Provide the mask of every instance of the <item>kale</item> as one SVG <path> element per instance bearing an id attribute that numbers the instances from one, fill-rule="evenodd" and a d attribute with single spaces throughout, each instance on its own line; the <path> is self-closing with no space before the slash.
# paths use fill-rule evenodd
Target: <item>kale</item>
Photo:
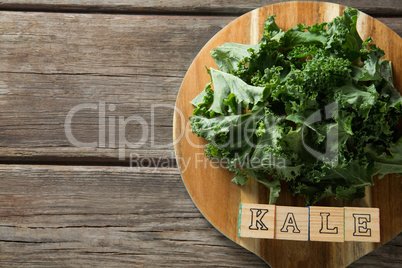
<path id="1" fill-rule="evenodd" d="M 286 181 L 290 193 L 305 196 L 307 205 L 312 205 L 326 197 L 353 199 L 364 197 L 366 186 L 373 185 L 373 177 L 377 175 L 381 178 L 388 173 L 402 173 L 402 141 L 397 129 L 402 113 L 402 97 L 393 85 L 391 63 L 384 59 L 384 51 L 377 47 L 370 38 L 363 42 L 356 29 L 358 14 L 356 9 L 347 8 L 341 16 L 328 23 L 317 24 L 310 26 L 300 24 L 286 31 L 279 29 L 275 22 L 275 16 L 270 16 L 265 23 L 262 39 L 255 45 L 228 43 L 213 49 L 211 53 L 219 69 L 208 68 L 212 80 L 191 103 L 195 106 L 194 115 L 190 117 L 192 132 L 209 141 L 205 151 L 208 158 L 224 162 L 229 170 L 234 172 L 233 183 L 243 186 L 251 177 L 271 189 L 269 203 L 275 203 L 281 190 L 281 181 Z"/>

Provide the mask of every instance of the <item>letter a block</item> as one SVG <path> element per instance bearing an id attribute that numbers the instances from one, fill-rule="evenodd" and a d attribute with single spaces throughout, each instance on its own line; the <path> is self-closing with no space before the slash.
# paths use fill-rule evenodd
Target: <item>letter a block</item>
<path id="1" fill-rule="evenodd" d="M 380 212 L 378 208 L 371 208 L 345 207 L 345 241 L 375 242 L 380 242 Z"/>
<path id="2" fill-rule="evenodd" d="M 344 242 L 344 208 L 336 207 L 317 207 L 309 207 L 310 219 L 310 241 L 317 241 L 340 242 Z"/>
<path id="3" fill-rule="evenodd" d="M 275 239 L 291 240 L 308 241 L 309 237 L 309 208 L 305 207 L 276 206 L 276 214 Z"/>
<path id="4" fill-rule="evenodd" d="M 269 238 L 273 239 L 275 235 L 275 205 L 270 205 L 250 204 L 244 203 L 240 204 L 239 217 L 239 237 L 262 238 Z"/>

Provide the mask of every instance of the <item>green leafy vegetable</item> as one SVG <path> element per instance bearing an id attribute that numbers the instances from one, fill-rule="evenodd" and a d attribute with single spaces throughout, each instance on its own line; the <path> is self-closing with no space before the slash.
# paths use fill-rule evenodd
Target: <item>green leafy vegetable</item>
<path id="1" fill-rule="evenodd" d="M 225 163 L 227 168 L 234 172 L 233 184 L 243 185 L 251 178 L 270 188 L 270 203 L 275 203 L 281 190 L 281 181 L 286 181 L 291 193 L 305 196 L 307 205 L 311 205 L 328 196 L 351 199 L 364 197 L 364 186 L 373 185 L 373 177 L 377 174 L 380 178 L 389 173 L 402 173 L 402 140 L 396 128 L 402 115 L 402 97 L 393 85 L 391 63 L 382 58 L 385 52 L 373 44 L 371 37 L 363 42 L 356 29 L 358 10 L 347 8 L 342 16 L 330 22 L 309 26 L 301 24 L 286 31 L 279 29 L 275 22 L 275 16 L 270 16 L 265 22 L 262 40 L 256 45 L 228 43 L 213 49 L 211 53 L 219 69 L 207 69 L 212 79 L 191 103 L 195 106 L 194 114 L 190 119 L 193 133 L 209 141 L 205 151 L 208 158 Z"/>

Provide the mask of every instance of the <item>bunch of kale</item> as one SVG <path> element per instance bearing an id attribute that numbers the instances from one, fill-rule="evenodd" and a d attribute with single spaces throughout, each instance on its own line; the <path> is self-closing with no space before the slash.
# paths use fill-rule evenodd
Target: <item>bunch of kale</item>
<path id="1" fill-rule="evenodd" d="M 219 69 L 207 69 L 212 80 L 191 103 L 195 106 L 194 114 L 190 119 L 193 133 L 208 140 L 206 157 L 225 162 L 228 169 L 234 171 L 233 183 L 244 185 L 250 177 L 270 188 L 270 203 L 275 203 L 281 189 L 280 179 L 286 181 L 291 193 L 305 196 L 307 205 L 311 205 L 328 196 L 351 199 L 364 197 L 365 186 L 373 185 L 373 176 L 377 175 L 381 178 L 388 173 L 402 173 L 402 140 L 396 129 L 402 114 L 402 97 L 393 85 L 391 63 L 383 59 L 384 51 L 372 44 L 371 37 L 363 42 L 356 29 L 358 10 L 347 8 L 342 16 L 330 22 L 308 26 L 300 24 L 287 31 L 280 30 L 275 22 L 275 16 L 270 16 L 266 21 L 261 41 L 255 45 L 227 43 L 210 51 Z"/>

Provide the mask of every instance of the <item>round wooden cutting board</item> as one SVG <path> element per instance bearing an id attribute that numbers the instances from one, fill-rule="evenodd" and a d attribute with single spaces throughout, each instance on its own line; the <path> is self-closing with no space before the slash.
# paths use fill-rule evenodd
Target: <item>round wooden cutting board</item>
<path id="1" fill-rule="evenodd" d="M 184 79 L 177 98 L 174 120 L 174 136 L 176 156 L 183 180 L 190 196 L 200 211 L 211 224 L 227 237 L 258 255 L 273 267 L 344 267 L 397 235 L 402 229 L 401 203 L 402 189 L 401 179 L 396 176 L 387 176 L 380 180 L 375 179 L 375 186 L 366 188 L 366 195 L 364 199 L 352 202 L 330 199 L 324 200 L 316 205 L 333 206 L 375 207 L 381 210 L 381 243 L 353 242 L 336 243 L 332 242 L 309 242 L 267 239 L 238 238 L 237 232 L 239 203 L 268 203 L 268 189 L 251 180 L 242 188 L 231 183 L 234 174 L 207 160 L 204 153 L 204 140 L 191 133 L 188 117 L 192 115 L 193 107 L 189 102 L 202 91 L 205 85 L 210 79 L 204 66 L 217 68 L 210 54 L 212 49 L 227 42 L 254 44 L 260 40 L 264 22 L 269 15 L 276 14 L 276 22 L 281 29 L 286 30 L 297 25 L 297 23 L 312 24 L 331 21 L 334 17 L 342 15 L 345 7 L 335 4 L 319 2 L 301 2 L 288 2 L 271 5 L 252 11 L 233 21 L 213 37 L 202 49 L 192 63 Z M 402 93 L 402 38 L 382 23 L 361 12 L 358 21 L 358 30 L 363 40 L 371 35 L 378 46 L 385 50 L 387 59 L 393 61 L 394 83 L 398 90 Z M 300 198 L 293 198 L 284 187 L 276 205 L 304 206 L 304 200 Z"/>

